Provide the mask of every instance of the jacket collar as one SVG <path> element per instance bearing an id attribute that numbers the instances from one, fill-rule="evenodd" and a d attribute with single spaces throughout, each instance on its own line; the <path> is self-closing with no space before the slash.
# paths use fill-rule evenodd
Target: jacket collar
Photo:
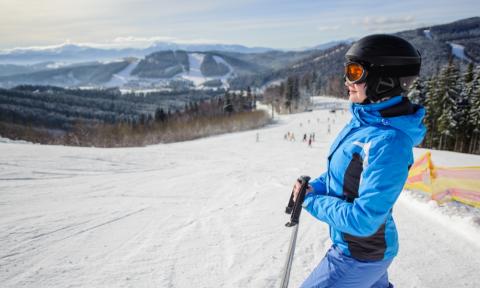
<path id="1" fill-rule="evenodd" d="M 426 130 L 423 124 L 423 119 L 425 112 L 424 108 L 418 105 L 414 106 L 411 114 L 407 114 L 390 117 L 383 117 L 381 111 L 387 109 L 392 110 L 397 105 L 401 105 L 402 101 L 403 101 L 402 96 L 396 96 L 380 103 L 364 104 L 360 104 L 352 103 L 350 110 L 353 116 L 352 121 L 355 126 L 365 125 L 382 126 L 389 126 L 401 131 L 410 137 L 410 138 L 414 146 L 420 144 L 424 137 Z"/>

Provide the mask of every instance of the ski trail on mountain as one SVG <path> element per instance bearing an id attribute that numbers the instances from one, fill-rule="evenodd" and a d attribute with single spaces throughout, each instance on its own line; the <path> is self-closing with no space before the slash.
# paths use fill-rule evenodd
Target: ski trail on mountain
<path id="1" fill-rule="evenodd" d="M 3 287 L 278 287 L 288 247 L 291 229 L 284 226 L 289 218 L 284 212 L 295 179 L 300 175 L 318 176 L 324 171 L 329 144 L 349 118 L 348 113 L 329 113 L 327 109 L 313 112 L 282 116 L 278 123 L 258 130 L 222 135 L 192 141 L 135 148 L 104 149 L 8 143 L 0 143 L 0 222 L 0 282 Z M 480 252 L 476 244 L 457 230 L 446 228 L 459 224 L 448 219 L 439 221 L 435 215 L 412 204 L 412 199 L 401 197 L 393 210 L 400 237 L 400 251 L 389 272 L 391 281 L 399 287 L 477 287 L 479 280 L 475 269 L 479 266 Z M 316 220 L 304 211 L 301 216 L 296 252 L 292 267 L 291 286 L 298 287 L 323 257 L 330 244 L 328 226 Z M 465 156 L 435 151 L 434 156 L 456 165 L 451 160 L 459 159 L 462 165 L 480 163 L 480 156 Z M 317 139 L 310 148 L 301 139 L 314 131 Z M 287 132 L 295 132 L 296 142 L 283 140 Z M 332 132 L 327 133 L 329 122 Z"/>

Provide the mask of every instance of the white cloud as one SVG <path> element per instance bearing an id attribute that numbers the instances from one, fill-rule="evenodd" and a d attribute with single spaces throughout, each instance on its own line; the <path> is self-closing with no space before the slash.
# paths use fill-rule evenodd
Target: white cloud
<path id="1" fill-rule="evenodd" d="M 62 43 L 58 44 L 35 46 L 27 46 L 4 49 L 0 49 L 2 53 L 10 52 L 14 50 L 48 50 L 58 48 L 67 45 L 73 45 L 107 49 L 108 48 L 145 48 L 150 46 L 157 42 L 173 42 L 179 44 L 217 44 L 221 43 L 226 44 L 235 44 L 233 43 L 228 43 L 224 41 L 220 41 L 211 39 L 182 39 L 173 37 L 165 36 L 139 37 L 131 36 L 120 36 L 122 37 L 117 37 L 110 41 L 100 42 L 75 42 L 67 39 Z"/>
<path id="2" fill-rule="evenodd" d="M 112 41 L 115 43 L 127 43 L 146 42 L 165 41 L 174 41 L 175 39 L 176 38 L 165 36 L 143 37 L 127 36 L 122 36 L 124 37 L 117 37 Z"/>
<path id="3" fill-rule="evenodd" d="M 366 16 L 359 19 L 355 19 L 351 21 L 352 26 L 360 27 L 367 31 L 371 32 L 380 33 L 384 33 L 403 30 L 407 29 L 411 29 L 419 26 L 419 24 L 415 17 L 411 15 L 404 16 L 397 17 L 387 16 Z"/>
<path id="4" fill-rule="evenodd" d="M 372 26 L 381 26 L 385 27 L 392 26 L 400 24 L 402 24 L 402 25 L 415 23 L 415 17 L 411 15 L 407 15 L 409 16 L 395 17 L 377 16 L 373 17 L 371 16 L 367 16 L 361 19 L 356 19 L 352 20 L 352 24 L 355 25 L 361 25 L 365 27 L 366 28 L 368 28 Z"/>
<path id="5" fill-rule="evenodd" d="M 220 42 L 218 40 L 208 39 L 183 39 L 175 37 L 165 36 L 140 37 L 132 36 L 123 36 L 121 37 L 117 37 L 113 39 L 113 43 L 121 45 L 134 45 L 143 44 L 150 45 L 156 42 L 172 42 L 184 44 L 199 44 L 216 43 Z"/>
<path id="6" fill-rule="evenodd" d="M 338 31 L 341 27 L 340 25 L 326 26 L 325 26 L 321 25 L 323 26 L 318 26 L 317 29 L 319 31 L 323 31 L 321 32 L 328 31 Z"/>

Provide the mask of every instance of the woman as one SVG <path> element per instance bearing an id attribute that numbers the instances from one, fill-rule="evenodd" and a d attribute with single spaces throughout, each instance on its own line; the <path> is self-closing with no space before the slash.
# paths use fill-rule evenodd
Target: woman
<path id="1" fill-rule="evenodd" d="M 398 252 L 398 238 L 392 215 L 392 208 L 404 186 L 410 166 L 413 162 L 412 148 L 422 142 L 425 132 L 422 120 L 425 112 L 422 107 L 411 104 L 403 94 L 419 73 L 421 62 L 420 54 L 407 40 L 391 35 L 370 35 L 359 40 L 346 52 L 345 75 L 345 84 L 348 89 L 351 106 L 352 120 L 344 128 L 333 143 L 327 158 L 328 163 L 326 172 L 311 182 L 302 206 L 316 218 L 329 224 L 331 237 L 333 244 L 324 258 L 304 282 L 302 287 L 394 287 L 388 280 L 387 269 Z M 298 195 L 299 187 L 298 182 L 294 191 Z"/>

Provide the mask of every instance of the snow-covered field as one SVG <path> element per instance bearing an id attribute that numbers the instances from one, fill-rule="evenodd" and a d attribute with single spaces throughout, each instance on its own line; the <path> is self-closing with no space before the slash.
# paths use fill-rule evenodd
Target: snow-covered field
<path id="1" fill-rule="evenodd" d="M 187 142 L 157 145 L 139 148 L 105 149 L 38 145 L 2 140 L 0 144 L 0 287 L 278 287 L 291 230 L 283 225 L 289 220 L 284 211 L 294 181 L 301 173 L 317 177 L 325 168 L 325 156 L 333 138 L 350 117 L 348 112 L 332 114 L 325 109 L 281 117 L 277 124 L 262 129 L 218 136 Z M 449 214 L 416 193 L 404 192 L 394 209 L 400 240 L 400 252 L 390 269 L 390 280 L 398 287 L 480 287 L 480 245 L 479 218 L 461 208 L 450 207 Z M 330 244 L 327 226 L 303 212 L 292 271 L 291 287 L 297 287 L 322 258 Z M 480 165 L 480 156 L 434 151 L 432 160 L 441 165 Z M 315 132 L 316 140 L 311 148 L 301 141 L 303 133 Z M 284 141 L 286 131 L 295 132 L 296 142 Z M 328 119 L 333 133 L 327 134 Z M 417 156 L 424 151 L 416 150 Z"/>

